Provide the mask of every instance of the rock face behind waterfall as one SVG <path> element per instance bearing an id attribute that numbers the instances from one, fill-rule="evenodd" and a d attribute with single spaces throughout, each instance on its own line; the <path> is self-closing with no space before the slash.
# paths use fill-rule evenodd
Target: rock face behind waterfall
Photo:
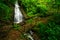
<path id="1" fill-rule="evenodd" d="M 19 11 L 19 6 L 17 0 L 15 4 L 15 8 L 14 11 L 15 9 L 14 19 L 14 23 L 19 23 L 23 21 L 23 16 L 20 10 Z"/>

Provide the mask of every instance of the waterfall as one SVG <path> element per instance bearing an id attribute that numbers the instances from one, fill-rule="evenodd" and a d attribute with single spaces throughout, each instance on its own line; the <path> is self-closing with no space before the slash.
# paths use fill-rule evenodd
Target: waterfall
<path id="1" fill-rule="evenodd" d="M 20 6 L 18 5 L 18 1 L 15 2 L 15 6 L 14 13 L 15 11 L 14 18 L 14 23 L 21 23 L 23 20 L 23 16 L 20 10 L 19 11 L 20 7 L 19 9 Z"/>

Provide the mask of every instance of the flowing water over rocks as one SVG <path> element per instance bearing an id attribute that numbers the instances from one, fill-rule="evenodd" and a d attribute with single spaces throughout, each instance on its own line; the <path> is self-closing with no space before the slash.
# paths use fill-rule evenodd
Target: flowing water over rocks
<path id="1" fill-rule="evenodd" d="M 23 16 L 20 10 L 19 9 L 20 6 L 19 5 L 17 0 L 15 4 L 15 7 L 14 11 L 15 9 L 14 19 L 14 23 L 19 23 L 23 21 Z"/>

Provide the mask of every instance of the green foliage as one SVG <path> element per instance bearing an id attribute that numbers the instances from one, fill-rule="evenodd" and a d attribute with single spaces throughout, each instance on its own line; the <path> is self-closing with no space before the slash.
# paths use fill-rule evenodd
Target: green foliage
<path id="1" fill-rule="evenodd" d="M 53 22 L 49 21 L 49 22 L 45 24 L 43 23 L 38 23 L 36 26 L 37 29 L 38 27 L 37 31 L 35 28 L 34 30 L 36 31 L 37 35 L 39 35 L 41 39 L 42 40 L 60 40 L 59 36 L 60 38 L 60 25 L 55 24 L 55 22 Z"/>
<path id="2" fill-rule="evenodd" d="M 4 1 L 0 1 L 0 20 L 5 20 L 6 21 L 11 20 L 11 16 L 12 10 L 9 6 L 4 3 Z"/>
<path id="3" fill-rule="evenodd" d="M 40 3 L 39 4 L 37 0 L 22 0 L 22 4 L 23 4 L 26 12 L 29 17 L 34 16 L 36 14 L 40 13 L 41 9 L 43 11 L 45 11 L 45 9 L 40 7 L 41 6 L 37 6 L 41 4 Z M 39 9 L 38 10 L 38 8 L 39 8 Z M 42 14 L 42 13 L 41 12 L 41 14 Z"/>
<path id="4" fill-rule="evenodd" d="M 55 13 L 51 16 L 51 20 L 50 18 L 49 21 L 54 21 L 55 23 L 60 25 L 60 13 Z"/>
<path id="5" fill-rule="evenodd" d="M 33 19 L 29 19 L 28 21 L 27 19 L 27 23 L 32 23 L 33 21 Z"/>
<path id="6" fill-rule="evenodd" d="M 1 20 L 7 20 L 11 17 L 9 16 L 11 12 L 9 11 L 11 11 L 9 7 L 3 4 L 0 4 L 0 14 Z"/>
<path id="7" fill-rule="evenodd" d="M 34 16 L 34 15 L 36 12 L 36 4 L 37 0 L 22 0 L 22 4 L 23 4 L 25 8 L 25 12 L 26 11 L 28 16 Z"/>
<path id="8" fill-rule="evenodd" d="M 39 17 L 45 17 L 48 16 L 49 13 L 47 12 L 52 11 L 53 15 L 51 15 L 51 19 L 48 20 L 48 23 L 45 24 L 40 22 L 39 23 L 35 25 L 35 27 L 34 28 L 32 28 L 34 31 L 36 31 L 37 35 L 39 35 L 40 38 L 41 38 L 41 40 L 60 40 L 59 36 L 60 37 L 60 13 L 56 12 L 55 11 L 60 11 L 59 8 L 60 7 L 60 0 L 21 0 L 19 2 L 21 2 L 22 6 L 23 6 L 27 16 L 29 16 L 29 17 L 34 17 L 36 16 L 39 15 Z M 13 11 L 12 8 L 11 8 L 12 6 L 11 5 L 14 5 L 15 4 L 16 0 L 9 0 L 7 1 L 7 0 L 0 0 L 0 20 L 5 20 L 5 21 L 11 20 L 12 19 L 11 16 L 13 12 L 12 11 Z M 21 26 L 17 24 L 14 24 L 13 28 L 17 30 L 20 30 L 20 28 Z M 32 23 L 34 20 L 33 19 L 30 19 L 26 21 L 27 23 Z M 1 24 L 0 25 L 1 26 Z M 9 5 L 10 5 L 10 6 Z M 11 7 L 10 7 L 11 6 Z M 54 11 L 53 10 L 54 10 Z M 23 35 L 22 36 L 23 36 Z"/>
<path id="9" fill-rule="evenodd" d="M 48 16 L 47 14 L 49 13 L 46 13 L 49 10 L 49 8 L 52 8 L 53 7 L 53 8 L 57 8 L 59 6 L 57 5 L 58 1 L 56 0 L 56 1 L 54 1 L 54 2 L 52 0 L 20 0 L 19 2 L 21 2 L 22 5 L 24 6 L 24 9 L 27 14 L 27 16 L 29 16 L 29 17 L 37 16 L 37 13 L 40 17 L 45 17 L 45 16 Z M 11 19 L 11 16 L 10 16 L 12 12 L 12 11 L 9 5 L 14 5 L 16 1 L 16 0 L 9 0 L 7 1 L 7 0 L 5 1 L 5 0 L 2 0 L 0 1 L 0 18 L 1 20 L 10 20 Z M 53 4 L 55 2 L 55 4 Z M 3 14 L 5 14 L 3 15 Z M 53 3 L 52 2 L 53 2 Z M 56 5 L 55 4 L 56 4 Z"/>
<path id="10" fill-rule="evenodd" d="M 57 12 L 58 8 L 57 9 L 58 6 L 55 0 L 54 1 L 52 0 L 21 0 L 22 5 L 23 5 L 25 10 L 27 14 L 27 16 L 32 17 L 36 14 L 39 14 L 41 16 L 39 17 L 44 17 L 48 16 L 49 13 L 47 12 L 50 11 L 56 10 Z M 52 4 L 52 2 L 53 2 L 53 3 Z"/>
<path id="11" fill-rule="evenodd" d="M 56 2 L 56 4 L 60 4 L 60 0 L 55 0 Z"/>
<path id="12" fill-rule="evenodd" d="M 21 26 L 17 24 L 14 24 L 13 28 L 17 30 L 21 30 L 20 29 Z"/>
<path id="13" fill-rule="evenodd" d="M 41 38 L 41 40 L 60 40 L 59 36 L 60 38 L 60 14 L 58 13 L 56 13 L 53 15 L 52 16 L 49 20 L 48 18 L 48 22 L 46 24 L 44 23 L 40 23 L 42 22 L 37 23 L 35 27 L 34 26 L 33 30 L 36 31 L 37 35 L 39 35 Z"/>
<path id="14" fill-rule="evenodd" d="M 8 2 L 10 2 L 13 6 L 17 0 L 8 0 Z"/>

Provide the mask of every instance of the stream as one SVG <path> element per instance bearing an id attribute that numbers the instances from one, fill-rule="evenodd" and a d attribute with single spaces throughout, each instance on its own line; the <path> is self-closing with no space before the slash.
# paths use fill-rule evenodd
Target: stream
<path id="1" fill-rule="evenodd" d="M 24 35 L 31 40 L 34 40 L 33 36 L 32 38 L 33 32 L 31 30 L 29 33 L 25 33 Z"/>
<path id="2" fill-rule="evenodd" d="M 18 1 L 16 1 L 15 5 L 14 14 L 15 12 L 14 17 L 14 23 L 18 23 L 17 24 L 22 22 L 23 20 L 23 16 L 21 11 L 19 7 L 20 7 L 18 3 Z M 34 40 L 32 36 L 31 37 L 32 31 L 31 34 L 27 34 L 27 33 L 23 35 L 27 36 L 27 38 L 31 38 L 29 39 Z"/>

